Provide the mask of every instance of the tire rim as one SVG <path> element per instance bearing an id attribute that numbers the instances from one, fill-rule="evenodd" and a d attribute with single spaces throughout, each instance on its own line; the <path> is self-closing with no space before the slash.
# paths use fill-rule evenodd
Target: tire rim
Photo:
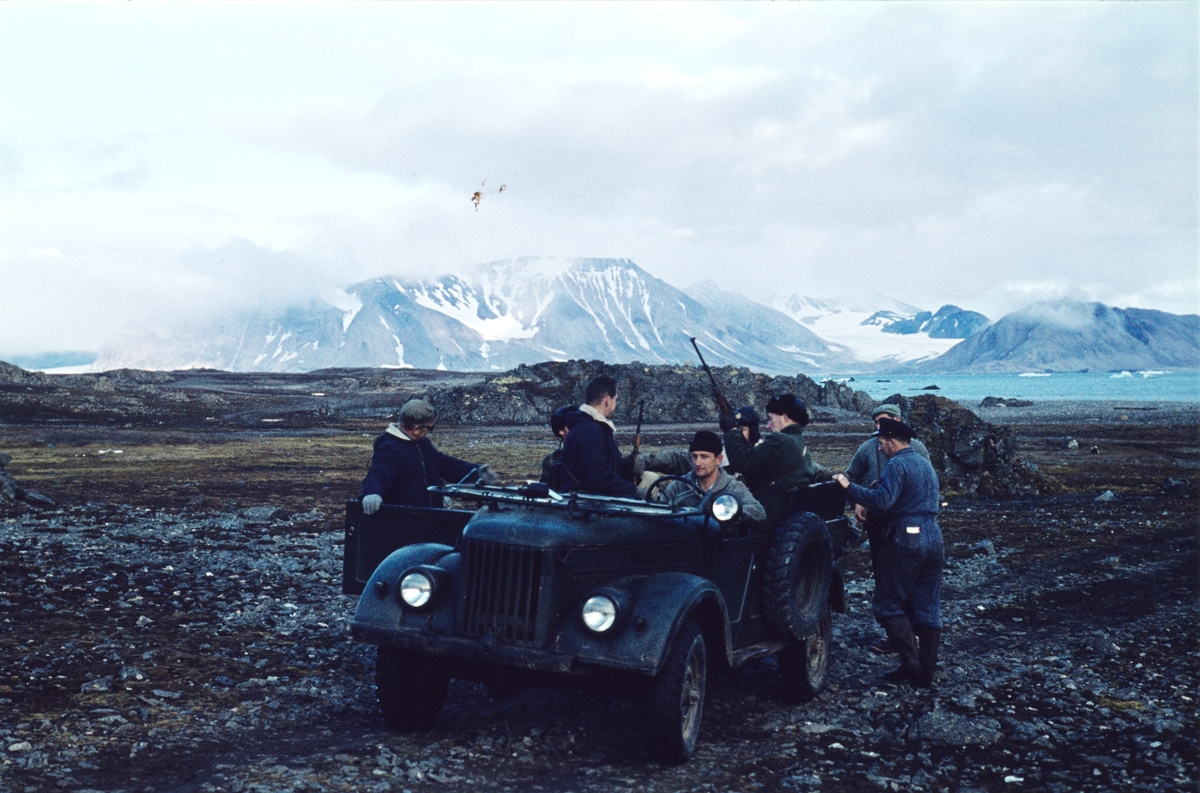
<path id="1" fill-rule="evenodd" d="M 685 744 L 690 748 L 694 744 L 698 730 L 701 715 L 705 677 L 705 661 L 698 648 L 701 642 L 697 641 L 689 654 L 684 678 L 681 690 L 681 729 Z"/>
<path id="2" fill-rule="evenodd" d="M 824 619 L 818 627 L 806 640 L 806 650 L 807 670 L 810 681 L 816 682 L 823 678 L 827 666 L 828 656 L 828 644 L 826 640 Z"/>

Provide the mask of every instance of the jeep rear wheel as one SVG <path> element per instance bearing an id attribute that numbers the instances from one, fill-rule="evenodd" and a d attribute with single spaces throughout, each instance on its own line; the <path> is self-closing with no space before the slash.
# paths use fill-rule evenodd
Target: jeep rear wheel
<path id="1" fill-rule="evenodd" d="M 823 690 L 828 680 L 828 666 L 832 637 L 832 625 L 831 612 L 827 607 L 815 630 L 803 641 L 786 646 L 778 655 L 782 692 L 785 699 L 791 702 L 807 702 Z"/>
<path id="2" fill-rule="evenodd" d="M 802 642 L 814 631 L 827 608 L 832 574 L 832 550 L 828 531 L 823 521 L 813 513 L 801 512 L 789 516 L 776 528 L 765 564 L 763 607 L 770 627 L 777 637 L 785 641 Z"/>
<path id="3" fill-rule="evenodd" d="M 404 732 L 428 729 L 432 727 L 441 709 L 447 694 L 450 678 L 448 673 L 437 668 L 433 661 L 424 655 L 396 648 L 380 646 L 377 653 L 376 668 L 377 695 L 382 713 L 389 728 Z"/>
<path id="4" fill-rule="evenodd" d="M 703 635 L 695 622 L 689 621 L 681 629 L 671 647 L 663 667 L 652 683 L 647 717 L 648 749 L 653 759 L 665 764 L 676 765 L 686 762 L 694 750 L 702 718 L 707 674 L 706 646 Z"/>

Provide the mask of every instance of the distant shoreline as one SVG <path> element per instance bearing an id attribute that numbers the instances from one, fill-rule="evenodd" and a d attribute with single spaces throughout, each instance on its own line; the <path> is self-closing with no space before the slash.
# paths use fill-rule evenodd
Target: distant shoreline
<path id="1" fill-rule="evenodd" d="M 996 424 L 1009 424 L 1059 422 L 1093 423 L 1169 424 L 1200 426 L 1200 402 L 1115 400 L 1064 400 L 1041 401 L 1025 407 L 981 407 L 978 400 L 963 400 L 958 402 L 976 413 L 984 420 Z"/>

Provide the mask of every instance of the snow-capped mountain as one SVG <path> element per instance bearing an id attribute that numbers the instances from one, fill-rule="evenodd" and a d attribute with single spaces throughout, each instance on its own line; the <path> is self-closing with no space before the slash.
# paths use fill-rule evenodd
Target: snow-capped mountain
<path id="1" fill-rule="evenodd" d="M 911 369 L 923 372 L 1013 372 L 1151 370 L 1165 367 L 1195 369 L 1200 366 L 1200 316 L 1171 314 L 1155 310 L 1114 308 L 1098 303 L 1086 303 L 1063 299 L 1036 303 L 1006 315 L 985 330 L 963 341 L 938 359 L 917 364 Z"/>
<path id="2" fill-rule="evenodd" d="M 825 371 L 846 366 L 847 356 L 783 314 L 711 285 L 696 287 L 690 295 L 650 275 L 628 259 L 552 259 L 527 257 L 484 264 L 467 273 L 426 279 L 378 278 L 348 286 L 335 302 L 316 302 L 271 316 L 252 315 L 187 338 L 127 343 L 101 353 L 95 367 L 177 368 L 202 366 L 237 371 L 301 371 L 340 366 L 380 366 L 502 371 L 522 363 L 581 358 L 612 362 L 677 363 L 696 359 L 688 338 L 696 337 L 708 361 L 715 365 L 731 364 L 774 373 Z"/>
<path id="3" fill-rule="evenodd" d="M 777 301 L 776 307 L 826 341 L 842 348 L 861 363 L 877 370 L 904 363 L 927 360 L 940 356 L 960 341 L 987 326 L 988 320 L 984 315 L 947 305 L 934 312 L 929 312 L 878 293 L 833 297 L 810 297 L 791 295 Z"/>

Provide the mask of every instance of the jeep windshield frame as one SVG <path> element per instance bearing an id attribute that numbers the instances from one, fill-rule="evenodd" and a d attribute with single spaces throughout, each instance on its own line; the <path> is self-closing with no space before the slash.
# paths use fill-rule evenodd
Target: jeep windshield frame
<path id="1" fill-rule="evenodd" d="M 540 497 L 523 494 L 524 487 L 511 487 L 471 484 L 449 484 L 427 488 L 431 493 L 483 502 L 542 507 L 570 512 L 594 512 L 621 515 L 632 515 L 653 519 L 677 519 L 695 516 L 707 517 L 706 500 L 696 507 L 674 506 L 661 502 L 648 502 L 638 499 L 574 492 L 564 495 L 550 489 L 548 496 Z"/>

